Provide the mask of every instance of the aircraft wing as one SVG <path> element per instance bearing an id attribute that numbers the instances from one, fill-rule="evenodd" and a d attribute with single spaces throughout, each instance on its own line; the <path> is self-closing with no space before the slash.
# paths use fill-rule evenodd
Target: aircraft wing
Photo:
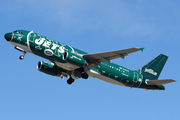
<path id="1" fill-rule="evenodd" d="M 121 58 L 125 59 L 125 56 L 129 55 L 128 54 L 141 50 L 142 52 L 144 48 L 128 48 L 130 49 L 126 49 L 114 51 L 100 53 L 90 54 L 83 55 L 83 57 L 88 59 L 90 60 L 92 64 L 89 65 L 89 68 L 92 68 L 96 66 L 100 63 L 106 61 L 110 62 L 110 60 L 115 59 L 120 57 Z"/>

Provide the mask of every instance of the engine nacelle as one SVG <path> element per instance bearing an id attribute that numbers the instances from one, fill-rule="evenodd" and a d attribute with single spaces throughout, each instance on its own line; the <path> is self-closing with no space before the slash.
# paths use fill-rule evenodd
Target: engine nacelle
<path id="1" fill-rule="evenodd" d="M 73 53 L 67 52 L 65 52 L 63 56 L 63 60 L 73 65 L 80 67 L 84 67 L 88 66 L 88 64 L 85 59 Z"/>
<path id="2" fill-rule="evenodd" d="M 54 64 L 42 61 L 39 61 L 37 67 L 38 70 L 42 72 L 53 76 L 57 76 L 60 77 L 62 72 L 63 71 L 61 71 L 55 66 L 54 65 Z"/>

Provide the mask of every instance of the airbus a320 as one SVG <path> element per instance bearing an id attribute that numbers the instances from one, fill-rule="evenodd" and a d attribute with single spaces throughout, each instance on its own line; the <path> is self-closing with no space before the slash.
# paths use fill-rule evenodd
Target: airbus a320
<path id="1" fill-rule="evenodd" d="M 101 53 L 89 54 L 65 44 L 56 41 L 33 32 L 34 31 L 19 30 L 14 31 L 4 35 L 5 39 L 10 43 L 16 47 L 14 48 L 24 53 L 19 58 L 20 60 L 24 59 L 25 54 L 28 52 L 39 56 L 49 60 L 50 62 L 39 61 L 37 65 L 37 69 L 42 72 L 53 76 L 57 76 L 63 79 L 64 77 L 68 78 L 67 83 L 70 85 L 77 79 L 81 78 L 86 79 L 89 77 L 94 77 L 107 82 L 114 84 L 128 87 L 133 88 L 140 88 L 148 90 L 165 90 L 164 84 L 175 82 L 175 80 L 171 79 L 166 79 L 158 80 L 160 74 L 168 58 L 166 55 L 161 54 L 139 69 L 134 71 L 121 66 L 110 62 L 110 60 L 118 58 L 125 58 L 129 54 L 138 51 L 143 50 L 143 48 L 131 48 Z"/>

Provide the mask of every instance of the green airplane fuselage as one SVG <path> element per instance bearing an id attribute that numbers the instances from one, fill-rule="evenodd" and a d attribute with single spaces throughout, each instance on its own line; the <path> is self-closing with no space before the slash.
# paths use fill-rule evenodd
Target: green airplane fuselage
<path id="1" fill-rule="evenodd" d="M 83 61 L 82 56 L 89 53 L 87 53 L 82 51 L 65 44 L 55 41 L 49 38 L 45 37 L 33 32 L 22 30 L 18 30 L 11 33 L 6 34 L 6 40 L 12 44 L 12 45 L 17 46 L 29 52 L 49 60 L 59 67 L 61 66 L 62 69 L 69 71 L 74 71 L 72 70 L 77 69 L 80 67 L 84 67 L 87 61 Z M 149 89 L 156 89 L 163 90 L 165 89 L 163 85 L 159 85 L 159 86 L 155 85 L 151 85 L 147 84 L 146 80 L 148 80 L 144 76 L 141 71 L 141 69 L 133 71 L 126 68 L 113 63 L 108 63 L 110 62 L 105 61 L 96 66 L 86 72 L 90 75 L 89 76 L 98 78 L 107 82 L 115 84 L 129 87 Z M 65 52 L 71 53 L 75 54 L 74 59 L 72 55 L 71 58 L 73 58 L 73 61 L 68 62 L 64 60 L 63 56 Z M 146 69 L 144 71 L 148 74 L 152 75 L 157 76 L 157 73 L 151 69 L 144 68 Z"/>

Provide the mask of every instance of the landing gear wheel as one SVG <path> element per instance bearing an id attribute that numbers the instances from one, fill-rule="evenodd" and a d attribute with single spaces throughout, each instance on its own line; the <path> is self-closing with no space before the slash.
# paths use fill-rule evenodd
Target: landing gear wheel
<path id="1" fill-rule="evenodd" d="M 27 52 L 27 51 L 22 48 L 18 47 L 20 46 L 15 46 L 15 50 L 16 49 L 22 52 L 23 52 L 23 56 L 22 54 L 19 58 L 21 60 L 23 60 L 25 55 Z"/>
<path id="2" fill-rule="evenodd" d="M 88 79 L 89 75 L 86 73 L 82 73 L 81 76 L 83 79 Z"/>
<path id="3" fill-rule="evenodd" d="M 23 54 L 22 56 L 19 57 L 20 60 L 23 60 L 24 58 Z"/>
<path id="4" fill-rule="evenodd" d="M 74 79 L 70 77 L 67 81 L 67 82 L 70 86 L 75 80 Z"/>

